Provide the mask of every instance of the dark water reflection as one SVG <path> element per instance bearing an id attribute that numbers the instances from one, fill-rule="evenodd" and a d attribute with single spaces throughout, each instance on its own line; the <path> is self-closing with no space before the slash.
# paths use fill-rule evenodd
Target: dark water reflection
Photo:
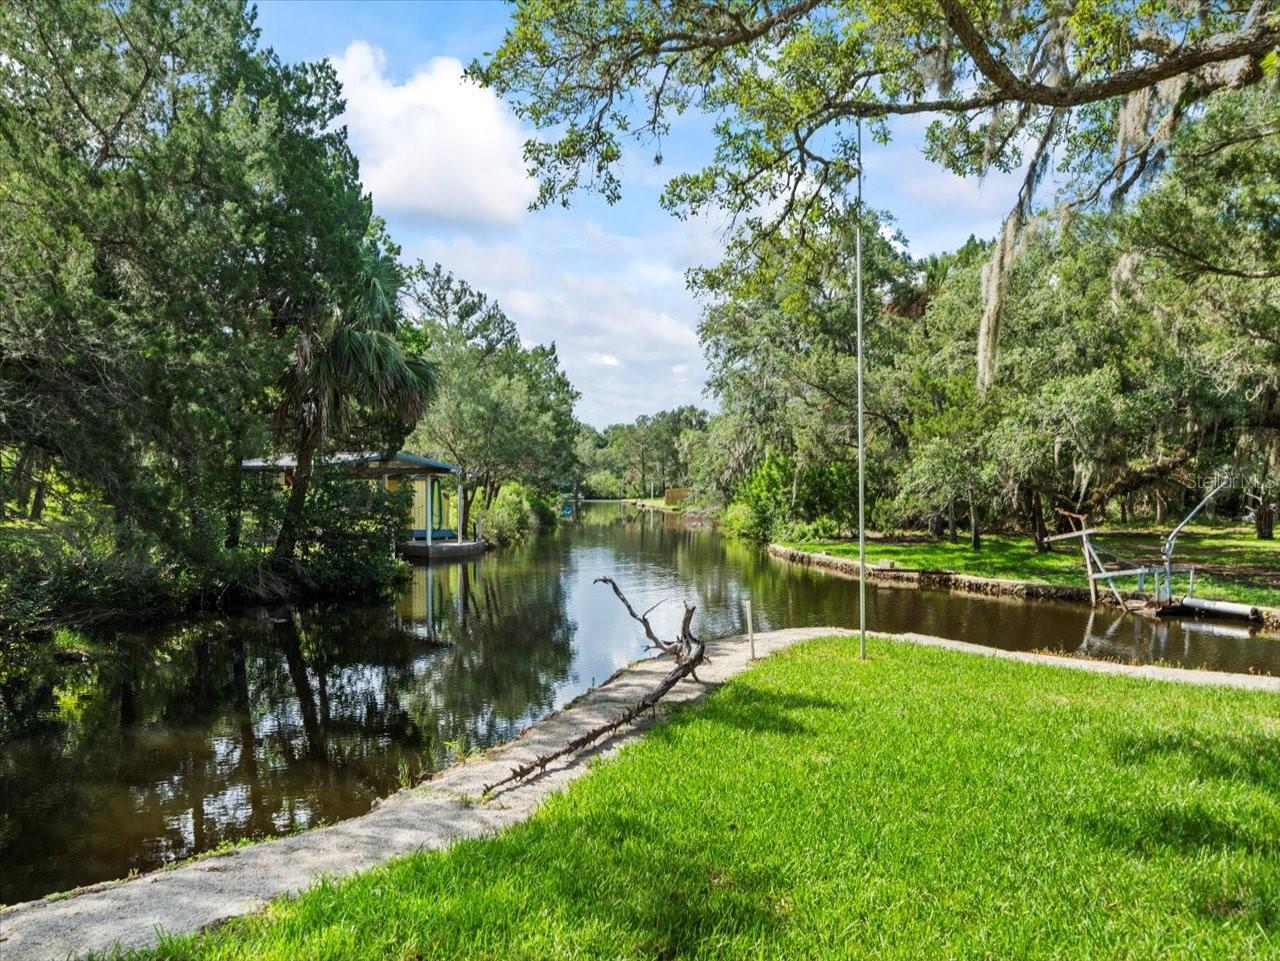
<path id="1" fill-rule="evenodd" d="M 671 597 L 652 617 L 661 631 L 677 627 L 682 597 L 699 606 L 698 630 L 709 637 L 743 631 L 747 596 L 755 607 L 757 628 L 856 623 L 856 583 L 810 570 L 782 565 L 753 547 L 682 527 L 673 518 L 607 505 L 588 505 L 582 520 L 516 549 L 467 564 L 416 568 L 410 587 L 395 603 L 371 607 L 332 606 L 204 619 L 94 641 L 103 653 L 84 665 L 20 660 L 0 675 L 0 902 L 10 903 L 151 868 L 237 839 L 283 833 L 363 813 L 377 797 L 462 751 L 502 741 L 642 653 L 641 637 L 606 587 L 591 585 L 600 573 L 615 576 L 638 606 Z M 1150 621 L 1066 605 L 998 600 L 901 589 L 871 589 L 868 614 L 872 629 L 921 632 L 1015 648 L 1078 651 L 1129 660 L 1158 660 L 1222 670 L 1280 672 L 1280 641 L 1228 624 Z"/>

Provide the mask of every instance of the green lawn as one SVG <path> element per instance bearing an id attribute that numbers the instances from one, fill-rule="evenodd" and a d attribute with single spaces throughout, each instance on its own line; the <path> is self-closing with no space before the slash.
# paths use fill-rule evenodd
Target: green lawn
<path id="1" fill-rule="evenodd" d="M 1223 958 L 1280 957 L 1280 697 L 1094 675 L 875 640 L 866 664 L 848 639 L 810 642 L 765 661 L 723 688 L 701 707 L 686 710 L 546 804 L 532 820 L 497 837 L 406 858 L 347 881 L 327 885 L 198 939 L 171 940 L 150 957 L 274 959 L 470 959 Z"/>
<path id="2" fill-rule="evenodd" d="M 893 560 L 899 567 L 951 571 L 971 575 L 1060 584 L 1087 586 L 1078 541 L 1058 542 L 1050 553 L 1037 553 L 1029 536 L 984 535 L 981 551 L 972 551 L 966 537 L 955 543 L 944 541 L 897 542 L 878 539 L 867 540 L 868 563 Z M 1195 527 L 1179 537 L 1174 563 L 1202 565 L 1206 571 L 1197 574 L 1196 594 L 1207 598 L 1226 599 L 1264 606 L 1280 606 L 1280 541 L 1258 541 L 1247 527 L 1221 528 Z M 1152 563 L 1159 561 L 1161 534 L 1127 531 L 1097 535 L 1096 544 L 1123 556 Z M 857 541 L 784 542 L 787 547 L 811 552 L 857 557 Z M 1134 580 L 1120 582 L 1122 589 L 1134 589 Z M 1185 586 L 1185 579 L 1175 578 L 1175 589 Z"/>

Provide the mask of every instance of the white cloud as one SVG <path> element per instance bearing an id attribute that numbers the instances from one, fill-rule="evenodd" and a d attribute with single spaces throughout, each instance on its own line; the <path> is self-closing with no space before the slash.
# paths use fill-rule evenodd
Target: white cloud
<path id="1" fill-rule="evenodd" d="M 526 339 L 544 343 L 554 341 L 568 376 L 582 395 L 577 416 L 597 426 L 634 419 L 638 415 L 685 404 L 707 404 L 701 393 L 705 369 L 695 327 L 698 311 L 678 269 L 689 263 L 665 225 L 655 232 L 630 235 L 600 229 L 570 213 L 545 212 L 530 218 L 501 239 L 488 235 L 426 236 L 405 253 L 438 262 L 498 300 Z M 582 247 L 582 237 L 589 232 L 601 241 Z"/>
<path id="2" fill-rule="evenodd" d="M 900 177 L 896 187 L 906 199 L 919 209 L 944 211 L 949 214 L 987 219 L 1002 216 L 1012 206 L 1022 179 L 1022 173 L 1018 171 L 1011 173 L 994 172 L 981 181 L 976 177 L 960 177 L 940 167 Z"/>
<path id="3" fill-rule="evenodd" d="M 566 372 L 582 395 L 577 415 L 599 426 L 682 404 L 700 403 L 705 369 L 696 331 L 698 308 L 684 282 L 687 267 L 717 261 L 722 251 L 721 225 L 713 215 L 675 222 L 659 211 L 654 183 L 639 183 L 614 207 L 584 195 L 571 210 L 525 215 L 536 188 L 525 172 L 522 150 L 527 134 L 500 99 L 463 79 L 460 61 L 438 56 L 407 71 L 369 42 L 355 41 L 333 60 L 348 101 L 344 117 L 364 182 L 404 249 L 404 258 L 438 262 L 499 302 L 517 325 L 523 343 L 555 343 Z"/>
<path id="4" fill-rule="evenodd" d="M 537 190 L 523 163 L 522 148 L 526 137 L 508 108 L 491 92 L 463 78 L 461 61 L 450 57 L 434 57 L 399 84 L 387 74 L 383 50 L 357 40 L 333 61 L 348 104 L 343 117 L 361 164 L 362 179 L 380 211 L 443 221 L 512 224 L 520 222 Z"/>

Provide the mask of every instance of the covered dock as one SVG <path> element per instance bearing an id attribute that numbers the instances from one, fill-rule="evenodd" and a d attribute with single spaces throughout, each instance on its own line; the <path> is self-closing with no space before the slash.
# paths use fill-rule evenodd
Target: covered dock
<path id="1" fill-rule="evenodd" d="M 487 545 L 483 540 L 466 540 L 458 522 L 463 491 L 463 476 L 459 466 L 403 451 L 391 453 L 351 452 L 331 454 L 317 460 L 318 465 L 338 466 L 353 476 L 365 478 L 393 491 L 408 484 L 413 492 L 406 521 L 410 532 L 409 539 L 397 545 L 397 552 L 408 558 L 443 559 L 473 556 L 484 552 Z M 297 460 L 292 454 L 245 460 L 240 464 L 245 472 L 278 473 L 284 485 L 290 484 Z"/>

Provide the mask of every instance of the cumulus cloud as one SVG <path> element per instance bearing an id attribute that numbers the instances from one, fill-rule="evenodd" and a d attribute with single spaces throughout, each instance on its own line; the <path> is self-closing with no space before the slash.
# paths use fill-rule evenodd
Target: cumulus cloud
<path id="1" fill-rule="evenodd" d="M 354 151 L 361 158 L 361 176 L 379 211 L 435 221 L 512 224 L 520 222 L 537 190 L 523 163 L 522 149 L 526 136 L 506 106 L 491 92 L 465 79 L 459 59 L 435 56 L 400 84 L 388 75 L 383 50 L 358 40 L 332 61 L 343 86 L 348 108 L 340 121 L 347 125 Z"/>
<path id="2" fill-rule="evenodd" d="M 590 225 L 571 213 L 545 212 L 516 228 L 508 239 L 482 235 L 424 238 L 409 251 L 429 262 L 438 261 L 497 299 L 528 340 L 555 343 L 567 374 L 582 395 L 577 415 L 596 426 L 634 419 L 637 415 L 689 403 L 707 404 L 700 392 L 706 373 L 696 331 L 697 306 L 683 284 L 684 250 L 663 230 L 629 236 Z M 600 239 L 584 250 L 580 240 L 588 234 Z"/>
<path id="3" fill-rule="evenodd" d="M 698 309 L 685 286 L 685 270 L 692 265 L 717 261 L 722 251 L 719 222 L 706 216 L 677 223 L 657 215 L 656 186 L 640 183 L 617 206 L 605 207 L 585 197 L 569 211 L 547 211 L 525 216 L 537 186 L 526 174 L 522 150 L 528 135 L 502 101 L 464 79 L 461 61 L 446 56 L 429 59 L 407 73 L 390 66 L 381 48 L 358 40 L 333 60 L 347 100 L 345 123 L 377 211 L 387 217 L 408 258 L 437 262 L 497 300 L 516 323 L 523 343 L 555 343 L 566 372 L 582 396 L 577 415 L 599 426 L 686 403 L 707 403 L 700 395 L 706 373 L 695 328 Z"/>

